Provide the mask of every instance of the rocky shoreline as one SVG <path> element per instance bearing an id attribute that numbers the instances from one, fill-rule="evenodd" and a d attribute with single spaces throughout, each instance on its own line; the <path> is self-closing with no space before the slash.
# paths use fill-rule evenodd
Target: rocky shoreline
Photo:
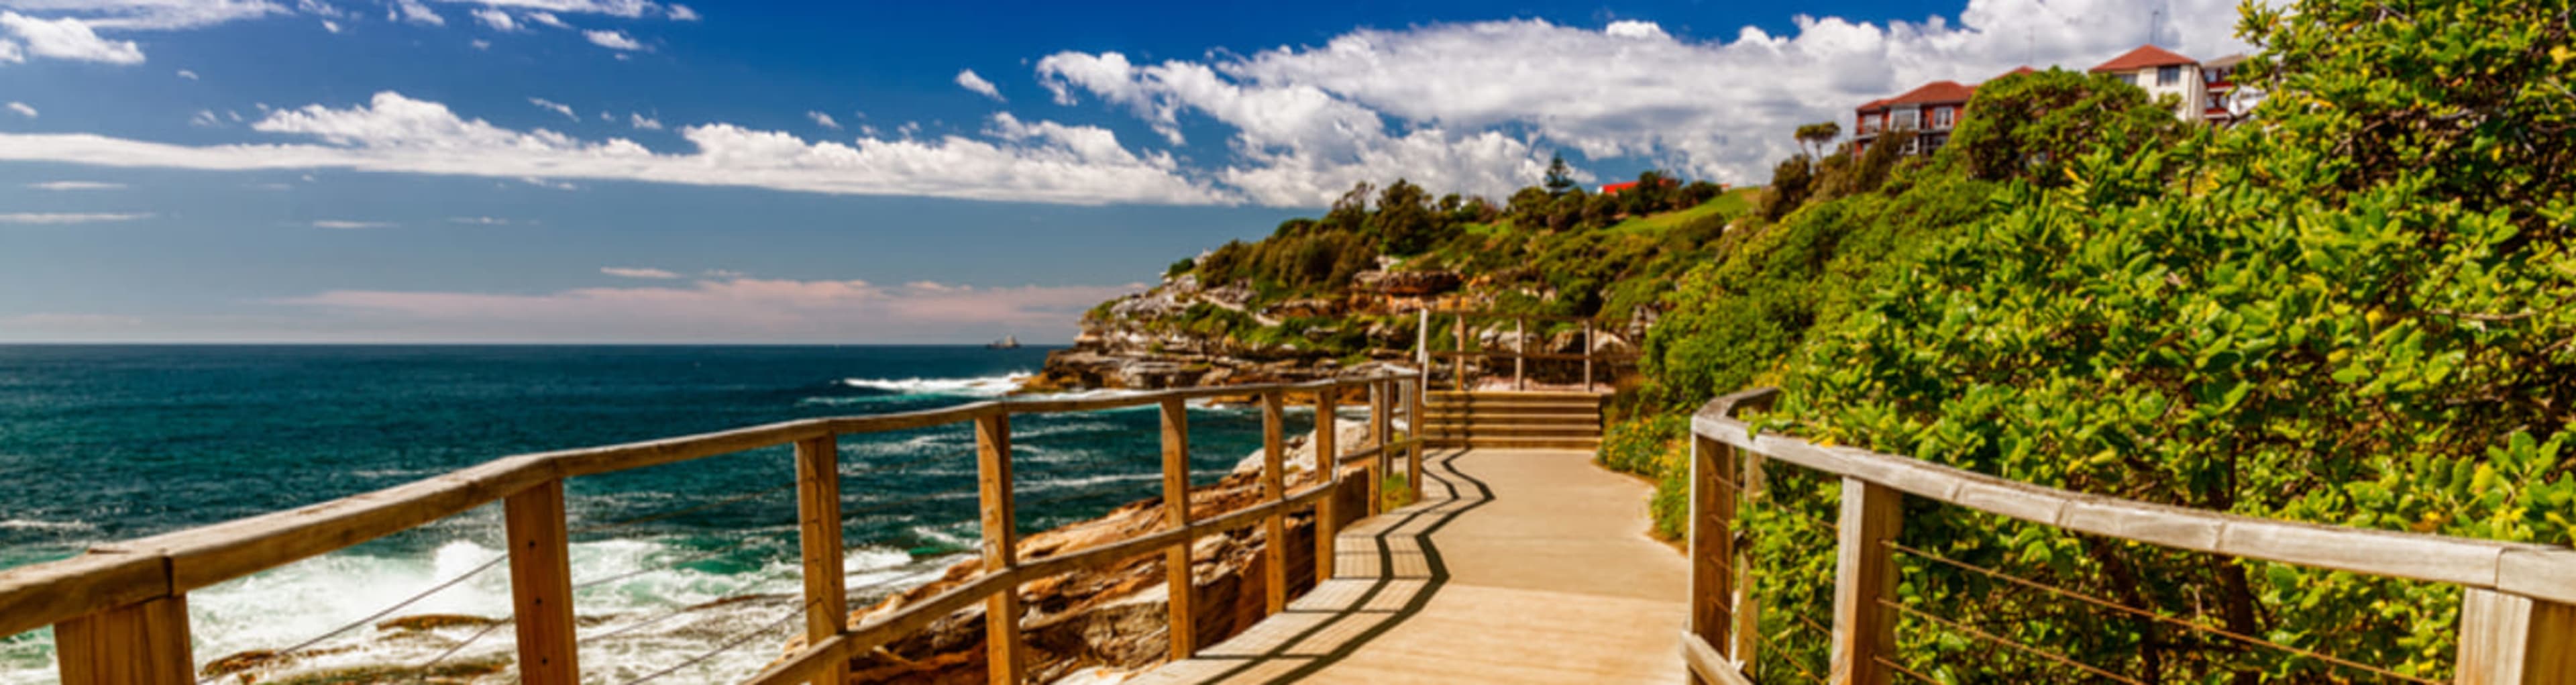
<path id="1" fill-rule="evenodd" d="M 1360 377 L 1384 371 L 1390 366 L 1418 367 L 1413 351 L 1423 333 L 1420 311 L 1489 310 L 1495 305 L 1481 283 L 1447 271 L 1392 271 L 1381 269 L 1359 273 L 1338 299 L 1308 298 L 1260 305 L 1253 291 L 1241 283 L 1207 288 L 1192 273 L 1170 278 L 1155 287 L 1107 302 L 1085 315 L 1073 346 L 1050 353 L 1042 369 L 1023 382 L 1022 393 L 1041 393 L 1101 389 L 1154 389 L 1238 385 Z M 1615 356 L 1635 354 L 1639 334 L 1653 322 L 1648 318 L 1595 330 L 1589 338 L 1571 329 L 1517 331 L 1508 320 L 1479 321 L 1467 333 L 1477 350 L 1519 349 L 1525 333 L 1529 351 L 1576 355 L 1589 351 Z M 1580 364 L 1531 363 L 1532 376 L 1543 382 L 1577 383 Z M 1450 360 L 1428 365 L 1436 383 L 1445 383 L 1457 369 Z M 1430 334 L 1444 346 L 1452 323 L 1444 321 Z M 1240 327 L 1253 327 L 1265 335 L 1245 336 Z M 1466 368 L 1472 377 L 1482 370 L 1471 360 Z M 1212 322 L 1240 324 L 1232 330 Z"/>
<path id="2" fill-rule="evenodd" d="M 1110 566 L 1025 583 L 1019 590 L 1029 613 L 1021 619 L 1030 675 L 1037 682 L 1116 683 L 1164 661 L 1169 651 L 1167 586 L 1163 554 L 1147 553 Z M 986 682 L 985 614 L 981 603 L 957 612 L 853 662 L 852 684 L 963 685 Z M 1199 644 L 1214 644 L 1248 627 L 1265 616 L 1265 532 L 1255 526 L 1199 539 L 1193 547 L 1193 574 L 1198 590 L 1195 619 Z M 1025 559 L 1039 559 L 1117 542 L 1164 529 L 1162 500 L 1155 498 L 1128 503 L 1098 518 L 1026 536 L 1019 551 Z M 1191 491 L 1192 517 L 1205 519 L 1260 503 L 1261 454 L 1255 451 L 1218 483 Z M 982 571 L 981 559 L 955 563 L 940 579 L 894 595 L 849 617 L 854 624 L 916 604 L 972 580 Z M 1288 580 L 1292 596 L 1313 585 L 1313 517 L 1310 512 L 1287 517 Z M 1311 448 L 1302 437 L 1291 444 L 1286 479 L 1292 490 L 1320 483 Z M 1346 471 L 1338 512 L 1365 512 L 1365 471 Z M 1338 445 L 1361 450 L 1372 444 L 1362 423 L 1337 422 Z M 782 656 L 803 647 L 799 639 L 785 646 Z"/>

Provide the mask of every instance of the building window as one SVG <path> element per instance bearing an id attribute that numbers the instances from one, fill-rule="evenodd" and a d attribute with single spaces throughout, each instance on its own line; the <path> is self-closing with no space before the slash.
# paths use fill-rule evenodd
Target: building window
<path id="1" fill-rule="evenodd" d="M 1911 108 L 1895 110 L 1890 126 L 1894 130 L 1909 130 L 1919 128 L 1921 114 L 1919 110 Z"/>
<path id="2" fill-rule="evenodd" d="M 1933 110 L 1932 127 L 1938 129 L 1950 128 L 1954 122 L 1954 109 L 1947 107 L 1940 107 Z"/>
<path id="3" fill-rule="evenodd" d="M 2180 81 L 2180 66 L 2165 66 L 2159 68 L 2157 78 L 2159 86 L 2174 86 Z"/>

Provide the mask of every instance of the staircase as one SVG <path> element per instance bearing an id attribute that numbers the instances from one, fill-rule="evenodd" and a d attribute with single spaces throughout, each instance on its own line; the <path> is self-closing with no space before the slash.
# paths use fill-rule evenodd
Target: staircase
<path id="1" fill-rule="evenodd" d="M 1602 406 L 1606 395 L 1578 392 L 1446 391 L 1428 393 L 1423 434 L 1431 445 L 1447 447 L 1597 449 L 1601 436 Z"/>

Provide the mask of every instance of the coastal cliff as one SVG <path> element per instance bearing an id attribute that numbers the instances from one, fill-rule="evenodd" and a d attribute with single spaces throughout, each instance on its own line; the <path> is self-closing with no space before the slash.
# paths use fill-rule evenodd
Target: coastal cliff
<path id="1" fill-rule="evenodd" d="M 1461 298 L 1463 279 L 1453 271 L 1371 271 L 1356 275 L 1348 286 L 1326 296 L 1269 298 L 1243 283 L 1205 286 L 1196 274 L 1178 274 L 1147 290 L 1103 303 L 1085 315 L 1073 347 L 1050 354 L 1042 371 L 1029 380 L 1025 389 L 1038 392 L 1083 389 L 1148 389 L 1304 381 L 1372 371 L 1383 363 L 1405 362 L 1419 332 L 1413 312 L 1447 299 Z"/>

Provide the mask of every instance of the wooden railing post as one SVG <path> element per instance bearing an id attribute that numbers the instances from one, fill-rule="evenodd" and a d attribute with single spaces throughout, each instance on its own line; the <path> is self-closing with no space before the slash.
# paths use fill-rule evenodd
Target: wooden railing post
<path id="1" fill-rule="evenodd" d="M 1887 685 L 1893 673 L 1877 660 L 1890 655 L 1896 612 L 1887 602 L 1895 601 L 1896 575 L 1890 545 L 1901 527 L 1902 492 L 1855 477 L 1843 477 L 1838 531 L 1833 633 L 1831 647 L 1830 682 L 1836 685 Z"/>
<path id="2" fill-rule="evenodd" d="M 1754 573 L 1756 562 L 1749 547 L 1737 548 L 1729 562 L 1734 572 L 1733 595 L 1731 604 L 1734 623 L 1732 635 L 1734 641 L 1728 655 L 1750 673 L 1759 660 L 1759 600 L 1755 592 L 1757 579 Z M 1734 450 L 1729 446 L 1738 459 L 1736 499 L 1760 506 L 1767 490 L 1767 475 L 1763 464 L 1765 457 L 1757 452 Z"/>
<path id="3" fill-rule="evenodd" d="M 1431 346 L 1429 337 L 1431 312 L 1427 306 L 1418 311 L 1418 316 L 1416 354 L 1416 365 L 1420 368 L 1425 369 L 1426 375 L 1432 363 Z"/>
<path id="4" fill-rule="evenodd" d="M 93 613 L 59 623 L 54 628 L 59 678 L 64 685 L 180 685 L 195 682 L 189 621 L 183 594 Z"/>
<path id="5" fill-rule="evenodd" d="M 1017 535 L 1012 472 L 1009 415 L 997 412 L 976 417 L 983 570 L 987 573 L 1009 573 L 1016 564 Z M 988 682 L 998 685 L 1015 685 L 1025 680 L 1025 665 L 1020 658 L 1022 638 L 1018 624 L 1024 609 L 1015 583 L 990 596 L 986 601 Z"/>
<path id="6" fill-rule="evenodd" d="M 1596 351 L 1594 336 L 1593 322 L 1587 318 L 1582 325 L 1583 355 L 1583 382 L 1585 392 L 1592 392 L 1594 385 L 1594 355 Z"/>
<path id="7" fill-rule="evenodd" d="M 1467 356 L 1468 327 L 1466 312 L 1456 312 L 1456 325 L 1455 346 L 1458 353 L 1453 359 L 1453 378 L 1459 391 L 1463 392 L 1471 390 L 1465 369 Z"/>
<path id="8" fill-rule="evenodd" d="M 815 645 L 847 631 L 848 613 L 845 584 L 846 573 L 840 500 L 841 490 L 836 437 L 825 435 L 795 443 L 795 453 L 804 587 L 806 604 L 806 644 Z M 849 679 L 849 663 L 840 659 L 811 681 L 812 685 L 840 685 Z"/>
<path id="9" fill-rule="evenodd" d="M 1528 340 L 1526 332 L 1526 317 L 1515 317 L 1514 379 L 1514 390 L 1526 390 L 1525 364 L 1528 351 Z"/>
<path id="10" fill-rule="evenodd" d="M 1321 482 L 1332 488 L 1326 495 L 1316 500 L 1314 535 L 1315 578 L 1318 584 L 1332 577 L 1337 561 L 1335 542 L 1337 531 L 1336 519 L 1339 475 L 1338 427 L 1336 417 L 1337 396 L 1341 389 L 1338 384 L 1320 391 L 1317 397 L 1316 427 L 1313 439 L 1317 473 Z"/>
<path id="11" fill-rule="evenodd" d="M 1735 594 L 1733 571 L 1735 522 L 1738 495 L 1720 482 L 1722 475 L 1736 472 L 1736 452 L 1732 447 L 1694 432 L 1692 436 L 1690 471 L 1691 492 L 1688 537 L 1691 586 L 1689 632 L 1719 650 L 1733 643 L 1730 633 L 1736 624 L 1731 601 Z M 1706 681 L 1694 673 L 1693 682 L 1706 685 Z"/>
<path id="12" fill-rule="evenodd" d="M 1280 502 L 1286 497 L 1284 462 L 1284 400 L 1282 391 L 1275 389 L 1262 393 L 1263 443 L 1263 469 L 1261 478 L 1265 502 Z M 1286 508 L 1272 510 L 1265 523 L 1264 565 L 1265 605 L 1268 614 L 1275 615 L 1284 612 L 1287 603 L 1288 559 Z"/>
<path id="13" fill-rule="evenodd" d="M 1385 378 L 1381 377 L 1368 382 L 1370 397 L 1370 433 L 1374 437 L 1378 452 L 1369 459 L 1367 470 L 1367 489 L 1369 500 L 1365 510 L 1367 515 L 1372 517 L 1381 513 L 1383 496 L 1381 491 L 1385 467 L 1390 457 L 1389 444 L 1393 438 L 1390 413 L 1393 403 L 1388 396 L 1389 384 Z"/>
<path id="14" fill-rule="evenodd" d="M 2461 685 L 2562 685 L 2576 682 L 2576 606 L 2468 587 L 2463 596 L 2455 682 Z"/>
<path id="15" fill-rule="evenodd" d="M 1422 462 L 1428 422 L 1422 415 L 1423 396 L 1427 390 L 1427 376 L 1420 376 L 1408 381 L 1399 381 L 1407 388 L 1406 399 L 1406 415 L 1408 435 L 1412 439 L 1407 448 L 1407 469 L 1408 483 L 1417 502 L 1422 500 L 1424 480 L 1422 476 Z"/>
<path id="16" fill-rule="evenodd" d="M 557 478 L 505 498 L 505 522 L 510 546 L 508 554 L 521 682 L 526 685 L 577 685 L 581 682 L 577 660 L 563 482 Z"/>
<path id="17" fill-rule="evenodd" d="M 1182 399 L 1172 398 L 1161 401 L 1162 454 L 1165 521 L 1169 529 L 1184 530 L 1190 526 L 1189 491 L 1189 455 L 1186 404 Z M 1170 659 L 1177 662 L 1195 655 L 1195 589 L 1191 551 L 1194 541 L 1185 532 L 1183 542 L 1165 550 L 1167 578 Z"/>

